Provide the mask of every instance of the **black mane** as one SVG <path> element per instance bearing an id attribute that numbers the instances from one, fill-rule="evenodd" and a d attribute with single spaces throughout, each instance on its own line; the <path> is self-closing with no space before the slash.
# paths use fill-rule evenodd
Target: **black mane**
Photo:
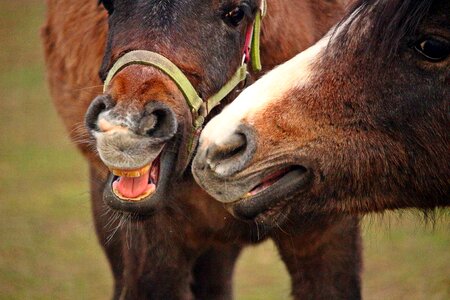
<path id="1" fill-rule="evenodd" d="M 423 18 L 428 14 L 432 5 L 435 0 L 357 0 L 351 7 L 346 15 L 337 27 L 343 27 L 341 32 L 345 35 L 353 22 L 366 18 L 372 22 L 370 30 L 371 40 L 365 45 L 366 49 L 376 46 L 377 53 L 390 57 L 397 50 L 401 40 L 406 36 L 415 32 Z M 349 18 L 353 15 L 354 16 L 350 21 Z"/>

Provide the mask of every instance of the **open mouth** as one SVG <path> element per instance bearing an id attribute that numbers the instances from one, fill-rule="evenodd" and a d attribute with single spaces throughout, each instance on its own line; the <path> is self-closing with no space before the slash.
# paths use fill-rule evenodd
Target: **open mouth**
<path id="1" fill-rule="evenodd" d="M 157 188 L 160 174 L 160 162 L 161 152 L 151 163 L 141 168 L 132 170 L 123 170 L 113 169 L 111 170 L 114 176 L 112 183 L 112 191 L 117 197 L 125 201 L 132 202 L 138 202 L 155 193 Z"/>
<path id="2" fill-rule="evenodd" d="M 284 168 L 266 177 L 256 186 L 251 190 L 244 195 L 241 199 L 246 199 L 254 196 L 268 189 L 269 188 L 281 179 L 290 172 L 295 170 L 299 168 L 297 168 L 293 166 L 285 168 Z"/>
<path id="3" fill-rule="evenodd" d="M 258 220 L 267 224 L 283 216 L 281 212 L 285 209 L 286 205 L 290 200 L 292 196 L 305 189 L 307 184 L 311 181 L 312 174 L 306 167 L 299 165 L 291 165 L 274 172 L 265 177 L 249 191 L 247 192 L 235 202 L 228 203 L 228 208 L 234 216 L 240 219 L 253 221 Z"/>

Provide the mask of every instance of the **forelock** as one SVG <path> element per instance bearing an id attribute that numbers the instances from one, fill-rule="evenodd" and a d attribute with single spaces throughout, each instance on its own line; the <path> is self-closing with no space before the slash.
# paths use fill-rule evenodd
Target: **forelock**
<path id="1" fill-rule="evenodd" d="M 363 26 L 367 26 L 371 38 L 363 45 L 367 49 L 376 49 L 378 55 L 389 58 L 396 52 L 402 39 L 406 36 L 415 32 L 423 19 L 429 12 L 432 5 L 435 0 L 357 0 L 351 7 L 340 23 L 337 25 L 336 30 L 339 34 L 335 38 L 344 42 L 352 38 L 354 31 L 350 28 L 360 28 Z"/>

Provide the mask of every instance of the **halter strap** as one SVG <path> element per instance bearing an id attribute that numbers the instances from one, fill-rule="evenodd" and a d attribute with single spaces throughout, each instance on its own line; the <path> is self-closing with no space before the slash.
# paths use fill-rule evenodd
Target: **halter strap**
<path id="1" fill-rule="evenodd" d="M 162 71 L 172 79 L 177 85 L 180 90 L 183 94 L 190 108 L 197 111 L 203 103 L 203 101 L 198 95 L 195 89 L 181 70 L 167 58 L 155 52 L 143 50 L 134 50 L 125 54 L 118 59 L 110 70 L 104 83 L 104 92 L 105 92 L 111 81 L 114 76 L 123 69 L 131 65 L 143 65 L 155 67 Z"/>
<path id="2" fill-rule="evenodd" d="M 262 66 L 260 56 L 260 42 L 261 26 L 261 22 L 262 18 L 266 15 L 267 9 L 266 0 L 261 0 L 261 7 L 258 11 L 256 15 L 253 27 L 253 32 L 251 42 L 251 57 L 252 69 L 256 72 L 262 71 Z"/>
<path id="3" fill-rule="evenodd" d="M 221 100 L 227 96 L 236 86 L 246 78 L 247 68 L 246 63 L 242 64 L 230 79 L 217 93 L 213 95 L 204 102 L 197 93 L 189 80 L 179 68 L 167 58 L 155 52 L 144 50 L 135 50 L 127 53 L 118 59 L 110 70 L 104 83 L 104 93 L 113 77 L 119 72 L 128 66 L 133 65 L 143 65 L 155 67 L 162 71 L 172 79 L 182 93 L 194 117 L 193 124 L 196 129 L 203 124 L 205 118 L 215 106 L 219 104 Z"/>

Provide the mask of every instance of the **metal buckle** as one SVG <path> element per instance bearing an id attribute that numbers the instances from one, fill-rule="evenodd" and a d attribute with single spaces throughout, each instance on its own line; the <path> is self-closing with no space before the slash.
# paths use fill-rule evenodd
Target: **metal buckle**
<path id="1" fill-rule="evenodd" d="M 267 0 L 261 0 L 261 8 L 260 6 L 261 13 L 261 17 L 262 17 L 266 16 L 267 12 Z"/>
<path id="2" fill-rule="evenodd" d="M 247 61 L 247 56 L 245 50 L 244 52 L 241 63 L 241 68 Z"/>
<path id="3" fill-rule="evenodd" d="M 253 79 L 248 71 L 246 71 L 246 75 L 245 79 L 241 82 L 239 86 L 236 90 L 236 93 L 240 93 L 247 87 L 252 83 L 253 83 Z"/>

